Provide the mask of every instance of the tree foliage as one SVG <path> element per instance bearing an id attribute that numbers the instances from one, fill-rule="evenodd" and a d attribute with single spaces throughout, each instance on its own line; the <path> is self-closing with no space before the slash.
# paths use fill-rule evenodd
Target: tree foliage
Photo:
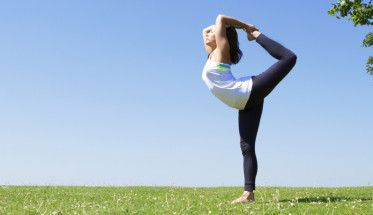
<path id="1" fill-rule="evenodd" d="M 335 4 L 332 3 L 333 7 L 328 11 L 328 14 L 334 16 L 338 19 L 340 19 L 340 17 L 344 17 L 349 16 L 346 20 L 353 20 L 355 28 L 358 25 L 364 26 L 365 25 L 369 26 L 373 25 L 372 19 L 373 17 L 373 9 L 372 0 L 367 1 L 361 0 L 341 0 Z M 366 36 L 364 40 L 362 46 L 369 47 L 373 45 L 373 32 L 369 32 Z M 366 67 L 367 73 L 373 76 L 373 58 L 371 55 L 368 59 Z"/>

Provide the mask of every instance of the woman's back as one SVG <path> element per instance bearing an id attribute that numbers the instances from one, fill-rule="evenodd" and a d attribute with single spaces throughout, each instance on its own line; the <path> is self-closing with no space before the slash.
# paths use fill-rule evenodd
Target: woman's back
<path id="1" fill-rule="evenodd" d="M 229 50 L 221 51 L 217 48 L 210 53 L 208 57 L 211 61 L 225 64 L 232 65 L 229 52 L 231 51 Z"/>
<path id="2" fill-rule="evenodd" d="M 252 87 L 252 81 L 251 76 L 236 79 L 232 74 L 230 65 L 218 62 L 208 59 L 203 70 L 202 77 L 208 88 L 217 98 L 227 105 L 233 108 L 240 110 L 244 109 L 250 95 Z"/>

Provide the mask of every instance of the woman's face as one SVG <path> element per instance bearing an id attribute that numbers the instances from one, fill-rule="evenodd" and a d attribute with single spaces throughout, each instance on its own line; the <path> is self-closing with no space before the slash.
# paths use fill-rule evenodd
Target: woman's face
<path id="1" fill-rule="evenodd" d="M 211 45 L 212 45 L 216 44 L 215 31 L 215 26 L 209 31 L 208 31 L 205 37 L 206 37 L 206 44 Z"/>

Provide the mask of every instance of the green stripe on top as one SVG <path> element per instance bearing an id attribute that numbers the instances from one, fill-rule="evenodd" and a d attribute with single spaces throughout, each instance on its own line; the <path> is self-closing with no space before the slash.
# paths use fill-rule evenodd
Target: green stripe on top
<path id="1" fill-rule="evenodd" d="M 220 71 L 230 71 L 230 66 L 229 65 L 219 64 L 217 65 L 216 66 L 217 70 Z"/>

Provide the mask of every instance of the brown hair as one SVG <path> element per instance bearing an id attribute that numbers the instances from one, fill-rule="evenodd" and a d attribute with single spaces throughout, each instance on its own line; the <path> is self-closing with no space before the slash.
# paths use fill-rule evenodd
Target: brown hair
<path id="1" fill-rule="evenodd" d="M 229 43 L 230 49 L 230 53 L 231 63 L 233 64 L 237 64 L 240 60 L 243 55 L 242 51 L 239 48 L 239 44 L 237 32 L 234 26 L 228 25 L 226 27 L 226 33 Z"/>

